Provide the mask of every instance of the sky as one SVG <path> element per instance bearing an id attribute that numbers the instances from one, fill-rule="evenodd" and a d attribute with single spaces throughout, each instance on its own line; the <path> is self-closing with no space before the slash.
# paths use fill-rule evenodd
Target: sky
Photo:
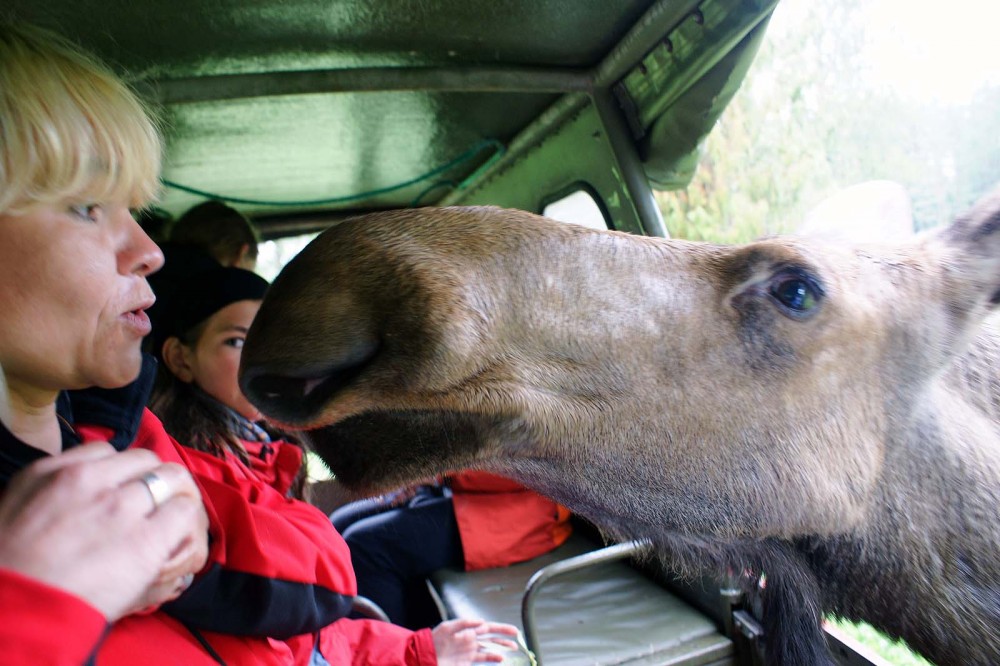
<path id="1" fill-rule="evenodd" d="M 945 3 L 926 0 L 863 0 L 862 10 L 867 31 L 865 60 L 870 64 L 875 83 L 895 88 L 902 96 L 921 100 L 957 104 L 967 103 L 979 87 L 1000 85 L 1000 51 L 997 47 L 997 34 L 1000 29 L 1000 0 L 949 0 Z M 792 30 L 811 0 L 781 0 L 769 30 Z"/>

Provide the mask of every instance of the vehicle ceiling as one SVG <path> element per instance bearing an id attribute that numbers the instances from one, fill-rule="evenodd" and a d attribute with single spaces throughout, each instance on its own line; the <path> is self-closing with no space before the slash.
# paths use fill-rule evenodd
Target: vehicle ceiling
<path id="1" fill-rule="evenodd" d="M 657 63 L 653 49 L 676 51 L 664 29 L 622 52 L 621 43 L 641 34 L 643 21 L 656 11 L 676 28 L 685 21 L 740 15 L 739 25 L 710 38 L 720 44 L 715 61 L 766 20 L 774 3 L 739 0 L 491 0 L 402 1 L 398 0 L 173 0 L 169 2 L 136 0 L 7 0 L 3 16 L 49 27 L 76 40 L 111 63 L 161 110 L 167 139 L 162 206 L 175 215 L 206 197 L 178 186 L 233 199 L 240 210 L 269 221 L 268 236 L 284 235 L 347 212 L 434 203 L 489 164 L 537 117 L 567 94 L 586 94 L 601 75 L 609 86 Z M 652 128 L 666 105 L 655 82 L 629 86 L 636 142 L 657 140 Z M 700 97 L 687 113 L 712 115 L 717 93 Z M 682 152 L 690 153 L 708 124 L 688 137 Z M 655 166 L 657 146 L 643 148 Z"/>

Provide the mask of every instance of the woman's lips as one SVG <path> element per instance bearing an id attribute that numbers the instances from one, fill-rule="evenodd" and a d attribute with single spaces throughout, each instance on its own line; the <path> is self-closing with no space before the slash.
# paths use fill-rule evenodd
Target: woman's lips
<path id="1" fill-rule="evenodd" d="M 144 310 L 140 309 L 135 311 L 126 312 L 123 316 L 127 326 L 134 331 L 140 337 L 144 337 L 151 332 L 151 323 L 148 316 Z"/>

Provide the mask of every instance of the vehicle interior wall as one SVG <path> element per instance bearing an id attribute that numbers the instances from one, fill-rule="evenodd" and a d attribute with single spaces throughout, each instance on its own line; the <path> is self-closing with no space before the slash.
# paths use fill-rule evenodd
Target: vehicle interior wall
<path id="1" fill-rule="evenodd" d="M 565 191 L 575 183 L 586 183 L 600 199 L 614 229 L 643 233 L 639 215 L 621 175 L 621 168 L 595 106 L 587 97 L 581 95 L 558 105 L 541 118 L 513 144 L 510 157 L 469 187 L 455 192 L 442 203 L 446 205 L 492 205 L 541 212 L 544 203 L 556 193 Z"/>

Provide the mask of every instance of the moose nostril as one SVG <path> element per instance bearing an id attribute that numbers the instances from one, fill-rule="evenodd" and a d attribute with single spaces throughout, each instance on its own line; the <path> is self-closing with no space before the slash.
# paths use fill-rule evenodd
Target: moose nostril
<path id="1" fill-rule="evenodd" d="M 325 368 L 299 369 L 294 374 L 269 371 L 259 365 L 246 367 L 240 382 L 246 397 L 267 416 L 290 423 L 310 421 L 336 393 L 352 382 L 368 367 L 378 351 L 378 342 L 368 342 L 353 345 L 348 353 L 340 355 L 337 365 Z"/>
<path id="2" fill-rule="evenodd" d="M 356 367 L 343 372 L 335 372 L 325 376 L 313 378 L 301 378 L 272 374 L 263 374 L 249 379 L 246 383 L 245 395 L 267 416 L 291 423 L 307 421 L 315 414 L 321 410 L 325 402 L 355 377 L 361 369 Z"/>
<path id="3" fill-rule="evenodd" d="M 305 389 L 308 382 L 313 380 L 275 375 L 263 375 L 250 379 L 247 385 L 247 392 L 249 396 L 265 402 L 271 402 L 300 398 L 308 393 Z"/>
<path id="4" fill-rule="evenodd" d="M 248 396 L 261 410 L 264 414 L 278 419 L 293 422 L 310 420 L 336 393 L 354 380 L 364 368 L 363 364 L 342 369 L 320 377 L 310 378 L 299 378 L 269 374 L 262 375 L 251 379 L 248 383 Z"/>

